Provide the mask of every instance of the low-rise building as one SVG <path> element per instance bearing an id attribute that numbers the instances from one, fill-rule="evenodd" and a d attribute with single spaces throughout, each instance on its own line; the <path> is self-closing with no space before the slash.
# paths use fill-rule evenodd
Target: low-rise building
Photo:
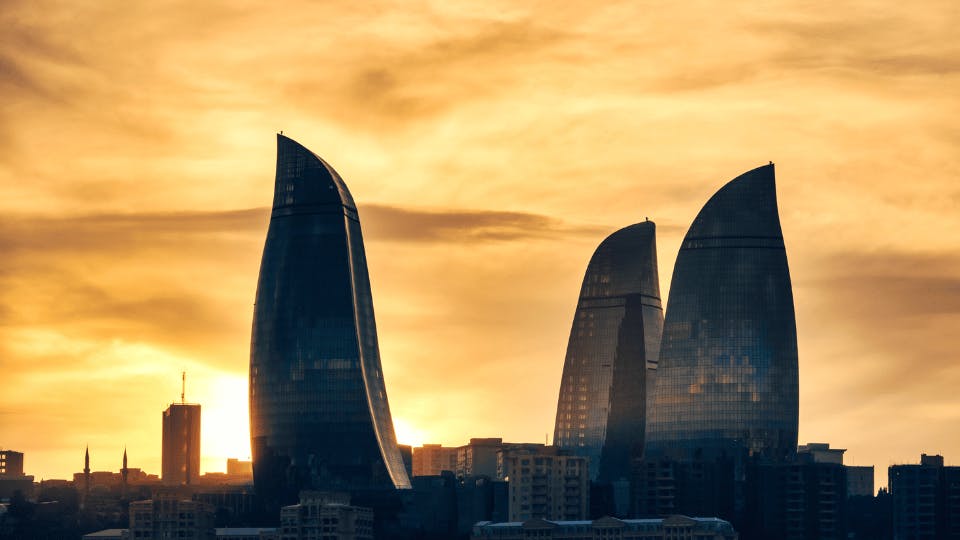
<path id="1" fill-rule="evenodd" d="M 192 500 L 187 500 L 177 495 L 160 493 L 153 499 L 131 502 L 129 508 L 129 540 L 214 540 L 215 536 L 213 508 L 208 504 Z"/>
<path id="2" fill-rule="evenodd" d="M 281 509 L 281 516 L 280 540 L 312 540 L 322 538 L 326 540 L 373 540 L 373 512 L 370 508 L 350 506 L 350 495 L 339 493 L 313 492 L 306 491 L 301 493 L 299 504 L 286 506 Z"/>
<path id="3" fill-rule="evenodd" d="M 674 515 L 665 518 L 645 519 L 621 519 L 606 517 L 595 520 L 558 521 L 538 519 L 532 519 L 521 522 L 493 523 L 484 521 L 474 526 L 471 538 L 477 540 L 526 540 L 532 538 L 540 540 L 606 540 L 610 539 L 625 540 L 738 540 L 739 536 L 729 522 L 716 518 L 694 518 L 678 515 Z"/>

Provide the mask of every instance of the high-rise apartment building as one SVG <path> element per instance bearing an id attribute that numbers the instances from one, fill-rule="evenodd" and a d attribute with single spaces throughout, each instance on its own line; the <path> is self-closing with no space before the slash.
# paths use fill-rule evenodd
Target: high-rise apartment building
<path id="1" fill-rule="evenodd" d="M 455 472 L 457 469 L 457 460 L 458 448 L 454 447 L 444 447 L 440 444 L 424 444 L 423 446 L 413 448 L 413 476 L 436 476 L 440 475 L 442 471 L 448 471 Z"/>
<path id="2" fill-rule="evenodd" d="M 504 446 L 502 438 L 471 438 L 468 444 L 457 448 L 457 463 L 455 473 L 459 478 L 482 476 L 493 478 L 498 477 L 498 454 Z"/>
<path id="3" fill-rule="evenodd" d="M 943 456 L 921 454 L 920 464 L 893 465 L 888 470 L 888 482 L 892 502 L 893 524 L 893 540 L 960 540 L 960 467 L 945 466 Z"/>
<path id="4" fill-rule="evenodd" d="M 740 453 L 780 460 L 796 453 L 798 416 L 798 362 L 795 318 L 791 282 L 777 207 L 774 167 L 772 163 L 740 175 L 715 193 L 701 210 L 683 240 L 674 269 L 667 306 L 654 391 L 650 402 L 646 437 L 648 454 L 683 459 L 691 457 Z"/>
<path id="5" fill-rule="evenodd" d="M 252 328 L 250 371 L 250 422 L 255 490 L 271 508 L 296 502 L 300 489 L 407 488 L 411 485 L 395 437 L 380 360 L 372 298 L 358 211 L 346 184 L 332 167 L 294 140 L 278 134 L 278 150 L 273 208 L 261 263 Z"/>
<path id="6" fill-rule="evenodd" d="M 643 454 L 647 393 L 653 387 L 663 323 L 663 312 L 660 299 L 654 222 L 646 221 L 618 230 L 606 238 L 595 251 L 585 273 L 567 347 L 558 401 L 553 444 L 590 459 L 592 479 L 605 483 L 630 477 L 630 460 Z"/>
<path id="7" fill-rule="evenodd" d="M 194 483 L 200 475 L 201 435 L 201 408 L 200 404 L 173 403 L 163 412 L 162 427 L 162 456 L 161 479 L 164 484 L 171 485 L 188 485 Z"/>
<path id="8" fill-rule="evenodd" d="M 511 522 L 539 518 L 549 520 L 582 520 L 588 517 L 590 488 L 589 469 L 589 459 L 552 446 L 524 444 L 505 448 L 501 451 L 500 458 L 503 477 L 508 483 L 508 515 Z"/>

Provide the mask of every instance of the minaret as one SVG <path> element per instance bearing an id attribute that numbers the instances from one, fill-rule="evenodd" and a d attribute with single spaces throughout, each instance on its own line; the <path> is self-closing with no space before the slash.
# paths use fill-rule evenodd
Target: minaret
<path id="1" fill-rule="evenodd" d="M 126 497 L 128 481 L 128 464 L 127 451 L 125 446 L 123 456 L 121 473 L 122 477 L 122 493 L 124 498 Z"/>
<path id="2" fill-rule="evenodd" d="M 90 489 L 90 464 L 89 445 L 86 445 L 85 456 L 84 462 L 85 464 L 83 471 L 84 475 L 84 488 L 83 503 L 85 506 Z"/>

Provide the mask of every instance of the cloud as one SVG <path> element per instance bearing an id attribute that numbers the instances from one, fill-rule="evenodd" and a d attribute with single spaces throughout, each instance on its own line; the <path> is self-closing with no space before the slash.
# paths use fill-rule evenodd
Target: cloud
<path id="1" fill-rule="evenodd" d="M 903 14 L 890 11 L 877 10 L 869 13 L 863 12 L 856 15 L 822 15 L 752 22 L 745 26 L 748 30 L 757 32 L 781 43 L 784 47 L 772 58 L 774 66 L 796 69 L 840 68 L 867 74 L 886 76 L 921 75 L 947 75 L 960 73 L 960 62 L 957 58 L 958 48 L 942 47 L 949 42 L 950 25 L 943 25 L 940 17 L 925 18 L 915 13 L 908 17 L 914 32 L 904 32 L 905 23 Z M 923 33 L 922 37 L 915 36 L 919 32 Z"/>
<path id="2" fill-rule="evenodd" d="M 818 311 L 806 328 L 816 338 L 846 344 L 841 351 L 826 346 L 825 358 L 813 358 L 811 364 L 825 370 L 829 362 L 842 362 L 836 367 L 849 375 L 847 391 L 869 401 L 899 396 L 912 402 L 933 401 L 951 396 L 960 380 L 960 370 L 955 361 L 955 352 L 958 345 L 955 329 L 960 322 L 960 279 L 955 272 L 960 266 L 960 252 L 923 254 L 889 251 L 867 253 L 845 252 L 819 261 L 818 276 L 799 284 L 807 291 L 816 290 Z"/>
<path id="3" fill-rule="evenodd" d="M 381 205 L 362 205 L 360 210 L 367 238 L 374 241 L 429 242 L 454 242 L 463 243 L 497 241 L 512 241 L 530 239 L 559 239 L 565 237 L 601 234 L 605 228 L 595 226 L 568 224 L 559 219 L 543 215 L 519 212 L 487 211 L 457 211 L 419 210 Z"/>
<path id="4" fill-rule="evenodd" d="M 308 71 L 291 74 L 284 83 L 284 97 L 306 109 L 346 124 L 352 129 L 364 125 L 377 128 L 408 129 L 418 121 L 441 114 L 454 107 L 462 107 L 473 101 L 510 93 L 515 82 L 526 75 L 524 66 L 538 64 L 552 49 L 574 37 L 570 32 L 540 25 L 530 19 L 508 21 L 464 21 L 458 32 L 440 36 L 430 41 L 406 43 L 381 36 L 371 37 L 377 46 L 366 45 L 363 54 L 347 67 L 335 65 L 314 74 Z M 312 51 L 308 49 L 299 53 L 307 62 L 311 61 Z"/>

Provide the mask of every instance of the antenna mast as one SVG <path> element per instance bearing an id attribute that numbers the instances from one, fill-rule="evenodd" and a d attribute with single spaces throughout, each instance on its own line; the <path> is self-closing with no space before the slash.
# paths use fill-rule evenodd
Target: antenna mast
<path id="1" fill-rule="evenodd" d="M 185 371 L 183 371 L 182 374 L 182 383 L 181 400 L 181 404 L 185 403 Z"/>

